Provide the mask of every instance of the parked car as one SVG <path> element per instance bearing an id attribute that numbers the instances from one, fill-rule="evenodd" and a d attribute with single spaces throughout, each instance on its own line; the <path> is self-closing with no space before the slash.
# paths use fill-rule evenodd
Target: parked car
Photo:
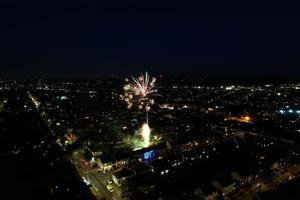
<path id="1" fill-rule="evenodd" d="M 110 179 L 107 180 L 108 184 L 112 184 L 114 182 Z"/>
<path id="2" fill-rule="evenodd" d="M 114 192 L 114 190 L 112 186 L 110 185 L 108 185 L 106 186 L 109 192 Z"/>

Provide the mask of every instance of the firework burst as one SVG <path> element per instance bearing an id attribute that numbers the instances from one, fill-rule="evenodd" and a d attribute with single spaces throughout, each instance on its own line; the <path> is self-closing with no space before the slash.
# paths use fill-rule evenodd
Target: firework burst
<path id="1" fill-rule="evenodd" d="M 151 108 L 152 107 L 150 106 L 154 104 L 154 100 L 152 97 L 156 94 L 157 90 L 154 89 L 156 80 L 155 76 L 150 79 L 150 78 L 147 72 L 146 71 L 145 75 L 141 75 L 137 78 L 131 77 L 132 80 L 126 79 L 126 84 L 123 89 L 124 89 L 124 95 L 121 95 L 121 97 L 127 104 L 128 109 L 130 109 L 133 105 L 137 105 L 137 106 L 140 110 L 144 110 L 148 112 Z"/>

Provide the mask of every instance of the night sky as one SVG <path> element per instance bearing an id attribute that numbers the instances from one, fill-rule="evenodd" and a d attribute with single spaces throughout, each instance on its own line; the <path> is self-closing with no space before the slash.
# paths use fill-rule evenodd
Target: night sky
<path id="1" fill-rule="evenodd" d="M 298 5 L 264 4 L 253 5 L 249 4 L 239 4 L 229 5 L 227 1 L 218 2 L 213 0 L 211 4 L 201 4 L 171 1 L 167 3 L 148 1 L 143 1 L 124 3 L 124 1 L 106 1 L 111 3 L 99 3 L 100 1 L 83 1 L 79 3 L 72 1 L 56 3 L 41 1 L 37 2 L 21 1 L 1 1 L 0 6 L 1 27 L 0 40 L 0 77 L 97 77 L 114 75 L 121 76 L 140 73 L 146 70 L 153 74 L 162 74 L 166 76 L 232 77 L 299 77 L 300 71 L 300 14 Z"/>

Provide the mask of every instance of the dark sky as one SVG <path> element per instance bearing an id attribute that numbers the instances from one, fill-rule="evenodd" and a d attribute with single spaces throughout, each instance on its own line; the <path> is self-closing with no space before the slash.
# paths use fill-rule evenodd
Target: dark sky
<path id="1" fill-rule="evenodd" d="M 290 5 L 262 3 L 255 5 L 249 3 L 229 5 L 227 1 L 208 1 L 212 3 L 189 3 L 185 1 L 178 2 L 174 1 L 155 3 L 155 1 L 127 1 L 107 1 L 108 3 L 99 3 L 105 1 L 83 1 L 79 3 L 75 1 L 66 1 L 57 3 L 42 1 L 37 2 L 5 0 L 0 2 L 0 76 L 5 77 L 93 77 L 113 75 L 125 75 L 134 74 L 147 70 L 155 74 L 162 74 L 166 76 L 183 76 L 240 77 L 277 76 L 294 77 L 300 74 L 300 14 L 298 5 Z"/>

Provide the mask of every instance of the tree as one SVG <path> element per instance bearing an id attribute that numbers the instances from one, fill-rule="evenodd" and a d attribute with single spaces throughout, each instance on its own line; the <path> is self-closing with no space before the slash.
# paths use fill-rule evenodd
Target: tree
<path id="1" fill-rule="evenodd" d="M 86 160 L 89 161 L 91 160 L 93 156 L 91 152 L 89 150 L 85 150 L 84 154 L 83 155 Z"/>

